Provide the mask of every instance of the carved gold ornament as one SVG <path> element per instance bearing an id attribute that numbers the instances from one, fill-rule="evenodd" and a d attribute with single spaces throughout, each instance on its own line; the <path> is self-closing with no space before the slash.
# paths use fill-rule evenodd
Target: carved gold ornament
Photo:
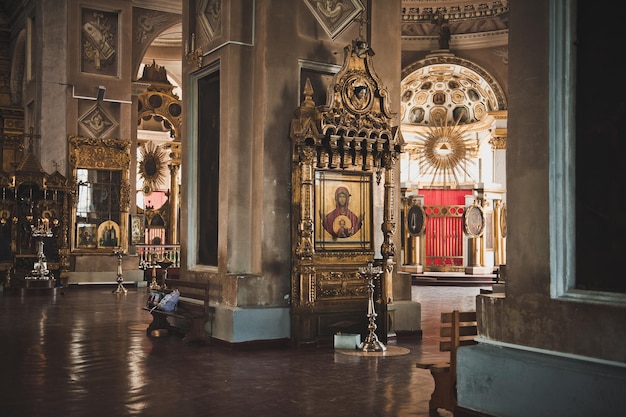
<path id="1" fill-rule="evenodd" d="M 471 172 L 468 169 L 468 165 L 473 165 L 474 162 L 471 156 L 476 150 L 476 144 L 474 140 L 470 139 L 465 139 L 463 135 L 464 130 L 458 123 L 453 125 L 448 125 L 444 118 L 435 119 L 435 126 L 430 128 L 428 133 L 425 136 L 418 139 L 419 159 L 420 164 L 424 167 L 426 174 L 432 175 L 434 184 L 436 178 L 440 179 L 444 186 L 449 185 L 456 185 L 461 182 L 460 177 L 464 174 L 472 176 Z"/>
<path id="2" fill-rule="evenodd" d="M 156 145 L 152 142 L 148 142 L 140 148 L 139 172 L 144 184 L 144 188 L 147 187 L 151 190 L 157 189 L 158 186 L 165 183 L 166 169 L 166 153 L 161 146 Z"/>

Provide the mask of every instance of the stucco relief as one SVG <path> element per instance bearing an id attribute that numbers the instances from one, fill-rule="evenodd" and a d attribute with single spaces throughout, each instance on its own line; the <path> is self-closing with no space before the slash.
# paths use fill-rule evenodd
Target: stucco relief
<path id="1" fill-rule="evenodd" d="M 100 105 L 96 104 L 83 114 L 79 121 L 80 126 L 87 131 L 88 135 L 96 138 L 102 138 L 118 125 L 114 118 L 107 113 Z"/>
<path id="2" fill-rule="evenodd" d="M 329 36 L 334 40 L 364 9 L 363 4 L 358 0 L 303 0 L 315 18 Z"/>
<path id="3" fill-rule="evenodd" d="M 199 6 L 199 15 L 198 13 L 199 20 L 209 40 L 214 38 L 221 34 L 222 6 L 222 0 L 202 0 Z"/>
<path id="4" fill-rule="evenodd" d="M 82 32 L 81 46 L 82 60 L 81 64 L 83 72 L 96 72 L 107 75 L 116 75 L 117 70 L 116 66 L 117 44 L 118 17 L 117 13 L 100 11 L 91 9 L 83 9 L 82 14 L 81 34 Z"/>
<path id="5" fill-rule="evenodd" d="M 162 13 L 155 11 L 151 11 L 151 12 L 139 15 L 136 20 L 137 26 L 135 39 L 136 38 L 136 42 L 143 43 L 147 40 L 168 21 L 168 17 Z"/>

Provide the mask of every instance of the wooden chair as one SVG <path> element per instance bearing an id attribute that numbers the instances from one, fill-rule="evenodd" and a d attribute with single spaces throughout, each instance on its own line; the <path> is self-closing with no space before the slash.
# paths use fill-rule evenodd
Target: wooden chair
<path id="1" fill-rule="evenodd" d="M 450 352 L 449 360 L 444 362 L 417 362 L 416 367 L 423 369 L 429 369 L 433 377 L 435 383 L 435 387 L 429 402 L 429 410 L 436 412 L 437 408 L 442 408 L 452 412 L 456 406 L 456 356 L 457 348 L 461 346 L 471 345 L 476 343 L 475 339 L 477 335 L 477 320 L 476 311 L 455 311 L 441 313 L 440 342 L 440 351 L 445 352 Z"/>

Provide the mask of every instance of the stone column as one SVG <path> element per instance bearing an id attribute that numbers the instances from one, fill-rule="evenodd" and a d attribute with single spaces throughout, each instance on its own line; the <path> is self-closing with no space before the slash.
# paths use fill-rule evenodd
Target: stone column
<path id="1" fill-rule="evenodd" d="M 167 230 L 170 244 L 176 245 L 180 242 L 178 226 L 179 210 L 179 189 L 177 177 L 181 163 L 181 154 L 180 150 L 181 146 L 180 142 L 172 142 L 170 146 L 171 154 L 170 152 L 171 161 L 168 167 L 170 171 L 170 188 L 169 203 L 170 207 L 168 227 Z"/>

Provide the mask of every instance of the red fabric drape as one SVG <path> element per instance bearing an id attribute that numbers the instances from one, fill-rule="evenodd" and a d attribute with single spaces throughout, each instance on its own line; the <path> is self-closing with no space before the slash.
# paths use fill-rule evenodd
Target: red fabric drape
<path id="1" fill-rule="evenodd" d="M 472 190 L 456 190 L 428 189 L 420 189 L 418 193 L 424 196 L 424 206 L 432 206 L 455 205 L 465 205 L 465 198 L 467 195 L 472 193 Z"/>
<path id="2" fill-rule="evenodd" d="M 425 270 L 445 268 L 459 268 L 463 266 L 463 222 L 461 214 L 465 205 L 465 198 L 472 190 L 457 190 L 423 189 L 419 193 L 424 196 L 424 205 L 428 219 L 425 232 Z"/>

